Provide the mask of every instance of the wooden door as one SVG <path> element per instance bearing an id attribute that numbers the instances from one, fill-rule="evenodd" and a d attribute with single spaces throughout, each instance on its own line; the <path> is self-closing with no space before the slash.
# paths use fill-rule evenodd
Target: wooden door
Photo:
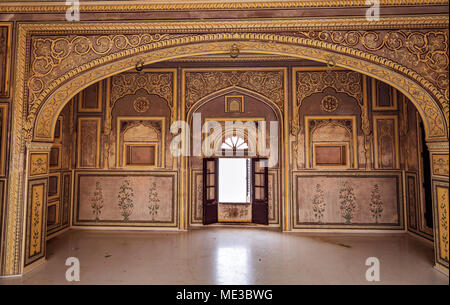
<path id="1" fill-rule="evenodd" d="M 203 161 L 203 224 L 209 224 L 218 222 L 218 163 L 218 158 L 204 158 Z"/>
<path id="2" fill-rule="evenodd" d="M 252 222 L 258 224 L 268 224 L 268 169 L 267 165 L 269 160 L 265 158 L 253 158 L 252 161 Z"/>

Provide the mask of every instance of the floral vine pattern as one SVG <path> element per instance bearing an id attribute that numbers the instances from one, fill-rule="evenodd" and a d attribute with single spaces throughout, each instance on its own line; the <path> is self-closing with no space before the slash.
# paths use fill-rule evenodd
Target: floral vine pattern
<path id="1" fill-rule="evenodd" d="M 100 220 L 101 208 L 102 210 L 104 202 L 103 197 L 103 193 L 101 185 L 99 181 L 96 181 L 96 187 L 94 193 L 93 191 L 93 196 L 91 199 L 91 204 L 92 212 L 95 216 L 95 220 L 98 221 Z"/>
<path id="2" fill-rule="evenodd" d="M 33 229 L 31 233 L 31 238 L 32 240 L 31 245 L 30 256 L 32 256 L 39 252 L 40 244 L 41 230 L 40 225 L 42 220 L 41 219 L 41 214 L 40 216 L 41 211 L 42 199 L 39 192 L 35 191 L 33 194 L 34 198 L 33 203 L 34 207 L 33 214 L 33 219 L 32 221 Z"/>
<path id="3" fill-rule="evenodd" d="M 132 187 L 131 186 L 130 180 L 126 179 L 120 187 L 120 190 L 118 194 L 119 208 L 121 210 L 121 214 L 123 217 L 123 221 L 128 221 L 129 217 L 132 213 L 134 205 L 134 192 Z"/>
<path id="4" fill-rule="evenodd" d="M 160 204 L 160 201 L 158 193 L 156 190 L 156 183 L 154 182 L 153 181 L 152 186 L 149 190 L 149 203 L 148 207 L 149 209 L 149 213 L 152 217 L 153 222 L 155 218 L 155 217 L 158 213 L 158 211 L 160 207 L 159 202 Z"/>
<path id="5" fill-rule="evenodd" d="M 316 184 L 314 197 L 313 198 L 313 204 L 312 202 L 314 216 L 316 220 L 318 223 L 322 223 L 326 206 L 326 204 L 324 200 L 324 193 L 322 189 L 320 184 Z"/>
<path id="6" fill-rule="evenodd" d="M 345 224 L 351 224 L 351 220 L 354 218 L 357 206 L 356 203 L 356 197 L 354 193 L 354 189 L 348 181 L 344 182 L 339 192 L 340 207 L 341 215 L 345 220 Z"/>
<path id="7" fill-rule="evenodd" d="M 369 207 L 369 209 L 373 218 L 374 218 L 376 223 L 378 223 L 378 219 L 381 218 L 381 215 L 383 211 L 383 203 L 381 199 L 381 192 L 378 184 L 375 184 L 371 194 L 371 199 Z"/>
<path id="8" fill-rule="evenodd" d="M 449 87 L 448 73 L 449 61 L 448 30 L 420 31 L 408 31 L 404 30 L 384 31 L 365 31 L 361 30 L 353 31 L 333 31 L 326 30 L 320 31 L 299 32 L 298 35 L 309 38 L 343 45 L 369 51 L 376 52 L 381 55 L 394 60 L 417 71 L 428 80 L 435 84 L 448 100 L 449 96 L 448 85 Z"/>
<path id="9" fill-rule="evenodd" d="M 449 235 L 448 216 L 448 192 L 443 192 L 441 196 L 440 197 L 440 232 L 440 240 L 442 251 L 441 249 L 441 254 L 442 258 L 448 261 L 449 247 L 449 238 L 448 233 Z"/>
<path id="10" fill-rule="evenodd" d="M 167 34 L 136 34 L 128 35 L 121 34 L 117 35 L 103 35 L 81 36 L 77 35 L 62 37 L 37 37 L 31 40 L 32 52 L 30 75 L 28 83 L 29 97 L 29 112 L 35 111 L 34 107 L 39 107 L 34 102 L 45 89 L 48 82 L 61 74 L 61 72 L 70 70 L 76 68 L 80 62 L 86 62 L 86 60 L 93 60 L 102 56 L 120 51 L 163 40 L 170 36 Z"/>
<path id="11" fill-rule="evenodd" d="M 188 108 L 192 106 L 202 98 L 216 91 L 230 87 L 237 86 L 257 92 L 263 95 L 280 107 L 282 107 L 284 99 L 284 75 L 283 71 L 242 71 L 222 71 L 200 72 L 186 72 L 186 104 Z"/>

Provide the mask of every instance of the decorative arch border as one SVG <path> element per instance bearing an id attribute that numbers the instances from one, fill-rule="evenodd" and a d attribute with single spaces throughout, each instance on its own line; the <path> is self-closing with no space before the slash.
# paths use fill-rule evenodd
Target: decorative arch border
<path id="1" fill-rule="evenodd" d="M 53 140 L 52 131 L 55 127 L 57 115 L 73 96 L 91 84 L 134 67 L 138 59 L 143 59 L 145 64 L 177 58 L 196 55 L 228 53 L 233 44 L 237 44 L 241 53 L 258 53 L 282 55 L 313 60 L 326 63 L 332 60 L 337 66 L 362 73 L 388 83 L 399 90 L 413 102 L 424 121 L 427 139 L 431 141 L 448 141 L 448 101 L 433 84 L 416 72 L 389 59 L 373 54 L 348 47 L 316 40 L 285 35 L 257 33 L 250 33 L 253 23 L 260 29 L 264 21 L 260 24 L 256 21 L 235 26 L 236 21 L 223 22 L 222 34 L 201 34 L 174 38 L 145 45 L 108 55 L 84 64 L 52 81 L 38 98 L 38 104 L 30 114 L 24 112 L 28 102 L 23 100 L 26 81 L 26 59 L 31 57 L 26 37 L 31 30 L 50 30 L 41 24 L 19 24 L 16 42 L 16 62 L 13 112 L 12 141 L 10 159 L 10 171 L 8 187 L 8 207 L 6 217 L 5 245 L 2 258 L 4 275 L 17 274 L 22 271 L 21 261 L 21 240 L 23 212 L 21 186 L 25 178 L 23 172 L 25 161 L 24 151 L 27 143 L 38 141 L 49 142 Z M 183 29 L 183 24 L 178 25 L 178 33 L 189 31 L 195 33 L 210 29 L 210 24 L 199 22 L 198 26 L 192 23 Z M 290 22 L 271 26 L 262 30 L 290 30 L 301 27 Z M 60 24 L 51 26 L 58 31 L 70 31 L 73 25 Z M 78 30 L 90 32 L 90 25 L 83 24 L 78 26 Z M 345 20 L 339 25 L 344 28 L 351 28 Z M 121 31 L 120 24 L 109 25 L 111 29 L 115 25 L 117 31 Z M 321 27 L 333 27 L 327 20 Z M 154 31 L 158 30 L 158 23 L 149 28 Z M 135 31 L 145 27 L 141 24 L 134 27 Z M 397 22 L 391 21 L 398 27 L 405 26 Z M 174 29 L 163 29 L 164 33 Z M 127 24 L 129 30 L 134 24 Z M 363 23 L 359 22 L 359 27 L 364 27 Z"/>
<path id="2" fill-rule="evenodd" d="M 412 70 L 385 58 L 362 51 L 357 51 L 351 48 L 314 40 L 283 35 L 251 33 L 225 33 L 223 34 L 209 34 L 171 39 L 153 43 L 105 56 L 82 65 L 51 82 L 48 86 L 36 100 L 37 106 L 28 116 L 23 128 L 32 134 L 28 135 L 35 141 L 51 142 L 53 140 L 52 131 L 56 123 L 55 114 L 60 112 L 67 102 L 76 94 L 91 84 L 134 67 L 138 59 L 147 64 L 151 64 L 161 61 L 189 56 L 228 53 L 235 43 L 238 47 L 241 53 L 260 53 L 290 56 L 328 63 L 331 59 L 338 66 L 374 77 L 391 85 L 399 90 L 413 102 L 424 120 L 427 140 L 446 140 L 448 128 L 448 100 L 428 81 Z M 447 116 L 441 110 L 436 100 L 447 107 L 444 111 Z M 17 92 L 16 100 L 22 97 L 23 93 Z M 19 91 L 21 85 L 19 81 Z"/>

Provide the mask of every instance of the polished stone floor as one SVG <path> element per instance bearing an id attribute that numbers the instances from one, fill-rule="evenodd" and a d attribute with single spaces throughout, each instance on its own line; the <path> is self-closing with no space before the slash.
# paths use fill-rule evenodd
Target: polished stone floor
<path id="1" fill-rule="evenodd" d="M 68 257 L 77 257 L 80 262 L 80 284 L 374 284 L 365 280 L 365 274 L 368 267 L 364 264 L 368 257 L 378 257 L 380 265 L 380 284 L 449 284 L 449 278 L 433 268 L 433 249 L 432 244 L 406 234 L 333 234 L 282 233 L 277 231 L 257 228 L 212 228 L 193 229 L 188 232 L 132 232 L 71 230 L 55 238 L 48 242 L 48 261 L 22 277 L 4 279 L 0 279 L 0 284 L 73 284 L 65 280 L 66 267 L 65 262 Z"/>

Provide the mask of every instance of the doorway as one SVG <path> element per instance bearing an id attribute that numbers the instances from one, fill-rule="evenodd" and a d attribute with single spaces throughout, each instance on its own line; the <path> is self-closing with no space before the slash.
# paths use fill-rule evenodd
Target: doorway
<path id="1" fill-rule="evenodd" d="M 251 205 L 251 223 L 268 225 L 268 159 L 264 158 L 228 157 L 223 157 L 219 158 L 203 158 L 203 224 L 219 223 L 218 213 L 219 205 L 223 204 L 232 205 Z"/>

